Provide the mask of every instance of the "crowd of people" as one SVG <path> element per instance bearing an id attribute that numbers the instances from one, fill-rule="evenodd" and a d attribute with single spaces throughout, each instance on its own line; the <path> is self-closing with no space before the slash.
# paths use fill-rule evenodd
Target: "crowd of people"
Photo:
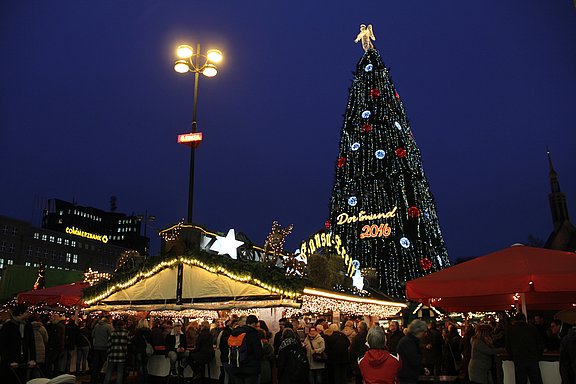
<path id="1" fill-rule="evenodd" d="M 122 383 L 129 370 L 135 374 L 139 383 L 148 383 L 147 361 L 153 354 L 165 356 L 170 365 L 170 375 L 182 377 L 187 366 L 193 371 L 192 382 L 201 382 L 210 363 L 218 368 L 220 382 L 227 384 L 338 384 L 417 383 L 422 375 L 436 376 L 445 375 L 456 377 L 462 382 L 486 384 L 502 382 L 502 370 L 497 357 L 506 354 L 514 361 L 516 383 L 543 383 L 537 362 L 544 351 L 560 352 L 560 366 L 563 382 L 576 384 L 576 327 L 554 320 L 548 328 L 539 315 L 529 324 L 521 313 L 508 323 L 488 321 L 459 331 L 455 324 L 414 320 L 405 328 L 397 321 L 390 321 L 386 330 L 378 325 L 350 319 L 340 323 L 330 323 L 321 318 L 311 321 L 282 318 L 278 323 L 279 331 L 272 335 L 266 322 L 254 316 L 232 316 L 225 321 L 190 321 L 185 326 L 180 320 L 158 319 L 151 321 L 129 317 L 113 319 L 106 315 L 91 319 L 81 319 L 76 316 L 65 318 L 56 313 L 48 317 L 31 314 L 25 306 L 19 305 L 12 309 L 10 318 L 2 323 L 0 331 L 0 357 L 2 382 L 17 382 L 15 375 L 23 382 L 33 377 L 36 366 L 47 378 L 66 373 L 89 377 L 91 383 Z"/>

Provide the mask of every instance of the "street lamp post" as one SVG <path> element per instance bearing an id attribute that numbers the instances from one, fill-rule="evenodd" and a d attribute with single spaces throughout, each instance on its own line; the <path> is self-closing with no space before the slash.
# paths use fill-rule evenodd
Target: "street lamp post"
<path id="1" fill-rule="evenodd" d="M 199 75 L 201 73 L 207 77 L 214 77 L 217 73 L 217 68 L 215 64 L 222 60 L 222 54 L 219 50 L 213 49 L 208 50 L 205 55 L 201 53 L 199 42 L 195 52 L 190 45 L 180 45 L 177 49 L 177 54 L 178 58 L 175 62 L 174 66 L 174 70 L 179 73 L 186 73 L 190 72 L 194 73 L 194 88 L 193 105 L 192 128 L 192 132 L 178 136 L 178 143 L 190 146 L 189 192 L 188 197 L 187 223 L 192 223 L 193 217 L 194 172 L 195 166 L 195 150 L 202 139 L 202 133 L 197 131 L 197 106 Z"/>

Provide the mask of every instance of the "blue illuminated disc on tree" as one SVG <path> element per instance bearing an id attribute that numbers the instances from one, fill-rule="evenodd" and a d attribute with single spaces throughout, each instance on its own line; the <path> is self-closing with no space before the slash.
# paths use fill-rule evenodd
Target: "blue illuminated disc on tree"
<path id="1" fill-rule="evenodd" d="M 358 201 L 357 200 L 356 196 L 351 196 L 348 200 L 348 204 L 351 206 L 356 206 Z"/>
<path id="2" fill-rule="evenodd" d="M 394 123 L 397 129 L 402 130 L 403 130 L 403 129 L 400 123 L 398 122 L 396 122 Z"/>
<path id="3" fill-rule="evenodd" d="M 371 112 L 367 110 L 365 111 L 363 111 L 361 115 L 363 119 L 364 118 L 367 119 L 371 116 Z"/>
<path id="4" fill-rule="evenodd" d="M 367 72 L 371 72 L 373 69 L 373 65 L 371 64 L 369 64 L 365 66 L 364 70 Z"/>
<path id="5" fill-rule="evenodd" d="M 402 237 L 399 241 L 401 246 L 405 248 L 409 248 L 411 244 L 409 240 L 405 237 Z"/>
<path id="6" fill-rule="evenodd" d="M 375 155 L 377 159 L 383 159 L 385 156 L 385 151 L 381 149 L 375 152 Z"/>
<path id="7" fill-rule="evenodd" d="M 351 150 L 356 151 L 360 148 L 360 143 L 356 142 L 354 142 L 351 146 Z"/>

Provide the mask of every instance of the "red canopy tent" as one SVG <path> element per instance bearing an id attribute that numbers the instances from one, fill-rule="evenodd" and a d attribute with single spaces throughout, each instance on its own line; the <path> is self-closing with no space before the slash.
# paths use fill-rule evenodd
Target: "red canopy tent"
<path id="1" fill-rule="evenodd" d="M 521 305 L 531 309 L 564 309 L 573 308 L 576 304 L 576 253 L 560 251 L 516 245 L 445 269 L 406 283 L 406 294 L 408 299 L 442 308 L 449 311 L 481 311 L 510 309 L 512 305 Z"/>
<path id="2" fill-rule="evenodd" d="M 49 306 L 53 306 L 59 304 L 66 306 L 83 305 L 84 303 L 82 299 L 82 290 L 90 285 L 88 283 L 79 282 L 81 283 L 74 283 L 56 286 L 48 288 L 36 290 L 32 290 L 20 293 L 17 296 L 17 303 L 40 304 L 45 304 Z"/>

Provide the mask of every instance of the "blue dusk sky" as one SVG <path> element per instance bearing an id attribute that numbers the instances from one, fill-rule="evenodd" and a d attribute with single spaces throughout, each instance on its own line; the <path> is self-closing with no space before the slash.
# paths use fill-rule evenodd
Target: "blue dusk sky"
<path id="1" fill-rule="evenodd" d="M 117 196 L 118 212 L 155 214 L 154 229 L 166 228 L 187 215 L 189 149 L 176 143 L 176 136 L 191 129 L 194 76 L 177 74 L 172 69 L 176 45 L 184 43 L 222 50 L 224 59 L 215 78 L 200 78 L 198 106 L 198 127 L 205 137 L 196 154 L 195 222 L 225 234 L 231 227 L 244 233 L 255 243 L 263 244 L 274 220 L 295 226 L 285 245 L 292 251 L 327 220 L 341 128 L 353 72 L 364 50 L 354 42 L 360 23 L 372 23 L 377 39 L 375 43 L 391 74 L 405 107 L 436 202 L 440 223 L 451 259 L 476 257 L 537 236 L 545 240 L 552 230 L 546 150 L 548 146 L 572 215 L 576 214 L 576 138 L 576 11 L 571 0 L 489 0 L 482 2 L 440 1 L 289 1 L 70 1 L 5 0 L 0 3 L 0 153 L 1 175 L 0 214 L 40 224 L 37 199 L 58 198 L 108 211 L 110 196 Z"/>

